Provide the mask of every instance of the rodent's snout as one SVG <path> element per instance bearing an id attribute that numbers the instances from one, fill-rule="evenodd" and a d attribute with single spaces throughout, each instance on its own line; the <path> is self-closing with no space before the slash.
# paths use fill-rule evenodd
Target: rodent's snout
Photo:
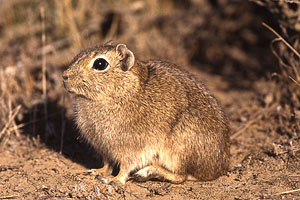
<path id="1" fill-rule="evenodd" d="M 69 77 L 68 76 L 63 74 L 62 77 L 65 82 L 66 79 L 67 81 Z"/>
<path id="2" fill-rule="evenodd" d="M 67 79 L 68 81 L 68 76 L 64 76 L 63 74 L 62 78 L 63 76 L 63 86 L 67 92 L 72 93 L 74 93 L 74 91 L 70 89 L 70 84 L 69 86 Z"/>
<path id="3" fill-rule="evenodd" d="M 62 76 L 63 80 L 63 85 L 66 90 L 71 93 L 70 89 L 69 88 L 67 82 L 69 81 L 67 81 L 69 78 L 69 76 L 64 73 Z"/>

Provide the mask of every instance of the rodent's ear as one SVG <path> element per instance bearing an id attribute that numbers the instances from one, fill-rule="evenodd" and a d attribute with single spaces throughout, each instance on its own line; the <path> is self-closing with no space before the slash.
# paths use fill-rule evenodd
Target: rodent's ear
<path id="1" fill-rule="evenodd" d="M 127 45 L 122 44 L 118 44 L 116 47 L 117 54 L 118 53 L 121 57 L 121 62 L 123 62 L 121 67 L 123 71 L 127 71 L 131 69 L 131 68 L 134 64 L 135 60 L 134 54 L 125 46 Z"/>

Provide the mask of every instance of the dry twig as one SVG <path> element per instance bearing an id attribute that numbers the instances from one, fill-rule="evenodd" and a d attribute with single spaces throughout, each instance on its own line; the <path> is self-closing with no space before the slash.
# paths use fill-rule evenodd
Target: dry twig
<path id="1" fill-rule="evenodd" d="M 300 189 L 294 189 L 296 190 L 291 190 L 278 193 L 274 194 L 275 195 L 279 195 L 288 194 L 296 192 L 300 192 Z"/>
<path id="2" fill-rule="evenodd" d="M 61 112 L 62 122 L 61 120 L 62 125 L 61 130 L 61 135 L 60 148 L 60 152 L 58 153 L 62 154 L 63 149 L 63 145 L 65 130 L 66 121 L 65 116 L 65 108 L 64 110 L 65 106 L 65 94 L 63 97 L 63 108 Z"/>
<path id="3" fill-rule="evenodd" d="M 300 83 L 295 80 L 295 79 L 290 76 L 288 77 L 296 84 L 300 87 Z"/>
<path id="4" fill-rule="evenodd" d="M 44 113 L 44 118 L 46 126 L 47 127 L 47 92 L 47 88 L 46 71 L 46 51 L 45 46 L 46 42 L 45 25 L 45 11 L 43 7 L 42 6 L 40 10 L 42 21 L 42 83 L 43 95 Z"/>
<path id="5" fill-rule="evenodd" d="M 288 42 L 281 36 L 272 28 L 268 25 L 264 23 L 262 23 L 263 25 L 264 26 L 270 30 L 272 32 L 283 42 L 284 42 L 285 45 L 291 50 L 296 54 L 294 55 L 297 55 L 300 59 L 300 55 Z"/>
<path id="6" fill-rule="evenodd" d="M 1 137 L 7 130 L 11 124 L 13 120 L 14 120 L 16 116 L 19 112 L 21 108 L 21 105 L 20 105 L 16 107 L 12 113 L 12 114 L 9 119 L 5 126 L 1 131 L 0 134 L 0 139 Z"/>
<path id="7" fill-rule="evenodd" d="M 5 196 L 0 196 L 0 199 L 13 199 L 18 198 L 18 195 L 9 195 Z"/>
<path id="8" fill-rule="evenodd" d="M 300 53 L 290 44 L 280 35 L 272 28 L 266 24 L 265 23 L 261 23 L 278 37 L 278 38 L 273 41 L 272 43 L 276 42 L 277 41 L 282 41 L 300 60 Z M 277 58 L 282 66 L 289 67 L 288 65 L 283 62 L 281 58 L 272 47 L 272 51 L 273 53 Z M 295 66 L 292 66 L 292 68 L 296 76 L 296 79 L 298 79 L 300 78 L 299 73 Z M 289 77 L 293 82 L 299 86 L 300 86 L 300 83 L 289 75 Z"/>

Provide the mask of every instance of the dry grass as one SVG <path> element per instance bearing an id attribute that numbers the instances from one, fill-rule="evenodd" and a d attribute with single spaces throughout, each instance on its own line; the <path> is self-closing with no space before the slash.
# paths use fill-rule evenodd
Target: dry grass
<path id="1" fill-rule="evenodd" d="M 15 94 L 24 94 L 22 89 L 20 85 L 23 81 L 27 81 L 25 88 L 26 89 L 25 93 L 29 93 L 32 87 L 31 83 L 32 83 L 30 79 L 25 78 L 25 72 L 19 69 L 21 67 L 15 66 L 10 66 L 4 69 L 0 69 L 0 80 L 1 78 L 0 87 L 0 150 L 4 148 L 10 136 L 13 132 L 17 137 L 19 134 L 19 130 L 20 126 L 16 125 L 15 119 L 18 114 L 20 114 L 21 109 L 21 105 L 17 103 L 23 100 L 21 96 Z"/>
<path id="2" fill-rule="evenodd" d="M 273 53 L 276 57 L 278 59 L 281 71 L 280 74 L 274 74 L 278 79 L 277 89 L 274 93 L 274 95 L 277 99 L 279 107 L 278 108 L 279 111 L 276 117 L 278 124 L 278 130 L 283 134 L 287 134 L 291 137 L 299 136 L 300 130 L 300 90 L 299 86 L 300 80 L 300 46 L 299 42 L 300 40 L 299 36 L 289 39 L 289 42 L 286 40 L 270 27 L 264 24 L 270 30 L 278 37 L 272 41 L 271 49 Z"/>

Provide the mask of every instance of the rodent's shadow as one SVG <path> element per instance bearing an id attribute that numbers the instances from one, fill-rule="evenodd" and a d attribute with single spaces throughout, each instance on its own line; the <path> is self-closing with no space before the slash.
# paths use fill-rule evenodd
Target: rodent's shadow
<path id="1" fill-rule="evenodd" d="M 65 112 L 65 108 L 64 108 L 58 104 L 58 100 L 53 100 L 55 101 L 48 100 L 47 105 L 47 114 L 45 114 L 44 107 L 44 103 L 38 103 L 29 108 L 24 115 L 23 119 L 17 122 L 19 124 L 26 124 L 23 128 L 22 132 L 30 137 L 38 139 L 40 143 L 57 152 L 61 151 L 64 156 L 75 162 L 80 164 L 85 167 L 89 169 L 94 168 L 99 168 L 103 166 L 101 156 L 94 151 L 92 147 L 87 144 L 80 136 L 79 131 L 75 126 L 73 120 L 67 118 Z M 62 129 L 64 125 L 64 134 L 63 139 L 62 137 Z M 61 147 L 61 140 L 64 140 Z"/>

